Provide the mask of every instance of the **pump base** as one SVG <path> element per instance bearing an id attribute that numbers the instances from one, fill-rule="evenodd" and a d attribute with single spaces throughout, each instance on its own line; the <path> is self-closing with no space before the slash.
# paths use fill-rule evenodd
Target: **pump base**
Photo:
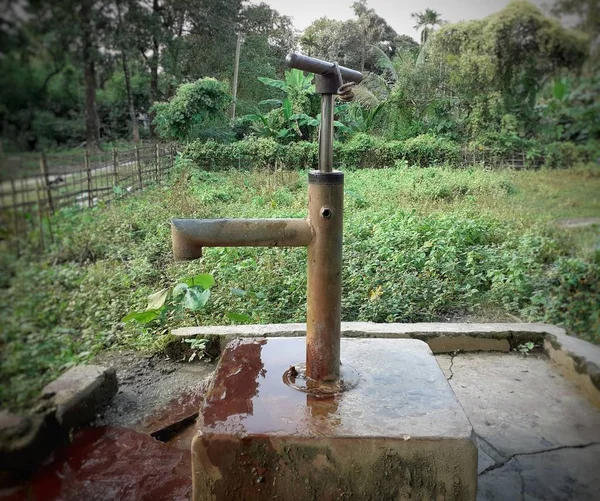
<path id="1" fill-rule="evenodd" d="M 358 369 L 361 378 L 355 388 L 335 396 L 316 397 L 286 385 L 283 380 L 283 373 L 304 357 L 305 338 L 237 339 L 226 347 L 200 412 L 198 428 L 192 446 L 194 500 L 326 500 L 341 499 L 374 500 L 422 499 L 433 500 L 475 500 L 477 484 L 477 449 L 473 441 L 471 425 L 426 343 L 409 339 L 341 339 L 342 361 Z"/>

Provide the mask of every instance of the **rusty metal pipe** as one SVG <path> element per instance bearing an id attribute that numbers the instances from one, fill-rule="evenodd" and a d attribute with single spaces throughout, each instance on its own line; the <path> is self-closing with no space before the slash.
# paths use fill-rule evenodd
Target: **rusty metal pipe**
<path id="1" fill-rule="evenodd" d="M 342 256 L 344 175 L 338 171 L 331 172 L 311 171 L 309 175 L 309 221 L 315 235 L 308 248 L 307 320 L 306 373 L 309 378 L 319 381 L 335 381 L 339 379 L 340 371 L 341 305 L 341 286 Z"/>
<path id="2" fill-rule="evenodd" d="M 303 219 L 292 219 L 275 218 L 271 219 L 208 219 L 204 220 L 186 219 L 171 219 L 171 231 L 174 256 L 176 260 L 189 260 L 196 259 L 202 256 L 202 247 L 227 247 L 250 246 L 289 247 L 308 246 L 312 239 L 312 230 L 307 220 Z"/>
<path id="3" fill-rule="evenodd" d="M 286 62 L 289 67 L 321 75 L 329 73 L 334 66 L 334 63 L 307 56 L 297 53 L 290 53 L 286 58 Z M 343 79 L 350 82 L 360 83 L 364 76 L 358 71 L 347 68 L 342 66 L 338 66 L 340 72 Z"/>
<path id="4" fill-rule="evenodd" d="M 333 168 L 333 149 L 334 127 L 334 94 L 323 94 L 321 106 L 321 122 L 319 130 L 319 170 L 325 172 L 331 172 Z"/>

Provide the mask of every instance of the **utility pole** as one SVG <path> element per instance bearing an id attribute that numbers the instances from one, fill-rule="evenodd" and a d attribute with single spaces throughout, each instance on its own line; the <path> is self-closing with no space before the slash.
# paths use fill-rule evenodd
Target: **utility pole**
<path id="1" fill-rule="evenodd" d="M 233 99 L 232 108 L 232 120 L 235 119 L 236 111 L 237 88 L 238 84 L 239 62 L 240 57 L 241 41 L 241 34 L 242 33 L 238 32 L 237 37 L 235 58 L 235 62 L 233 82 L 232 95 Z"/>

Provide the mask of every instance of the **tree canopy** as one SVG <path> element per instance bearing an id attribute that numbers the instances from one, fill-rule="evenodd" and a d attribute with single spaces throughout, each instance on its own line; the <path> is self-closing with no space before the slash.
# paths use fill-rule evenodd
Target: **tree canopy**
<path id="1" fill-rule="evenodd" d="M 0 17 L 0 120 L 4 150 L 28 150 L 85 145 L 91 149 L 101 149 L 103 140 L 140 139 L 154 135 L 186 141 L 195 138 L 228 141 L 250 135 L 271 135 L 281 141 L 313 140 L 318 122 L 318 99 L 302 94 L 290 95 L 264 82 L 285 81 L 285 55 L 293 49 L 363 71 L 366 80 L 356 89 L 356 102 L 337 106 L 338 138 L 349 139 L 354 133 L 365 132 L 391 139 L 403 139 L 426 133 L 447 136 L 456 141 L 543 138 L 585 141 L 598 138 L 597 107 L 599 34 L 597 2 L 586 0 L 555 0 L 553 14 L 575 16 L 577 29 L 568 29 L 527 1 L 514 1 L 500 11 L 483 19 L 456 23 L 443 22 L 444 13 L 428 8 L 412 14 L 421 42 L 398 32 L 364 0 L 352 3 L 354 17 L 346 21 L 319 17 L 299 35 L 290 19 L 264 3 L 248 3 L 241 0 L 55 0 L 25 0 L 18 6 L 10 1 Z M 238 34 L 241 44 L 236 108 L 239 119 L 231 125 L 225 109 L 231 89 Z M 191 97 L 207 93 L 210 87 L 223 93 L 218 113 L 210 113 Z M 184 95 L 201 108 L 183 113 L 189 124 L 176 121 Z"/>

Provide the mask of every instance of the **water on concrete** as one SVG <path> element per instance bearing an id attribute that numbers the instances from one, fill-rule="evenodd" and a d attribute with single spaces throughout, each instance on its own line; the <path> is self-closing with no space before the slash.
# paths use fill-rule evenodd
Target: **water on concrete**
<path id="1" fill-rule="evenodd" d="M 474 428 L 479 448 L 479 474 L 478 501 L 546 500 L 551 501 L 597 501 L 600 496 L 600 410 L 591 406 L 585 396 L 560 375 L 551 361 L 539 354 L 476 353 L 472 354 L 440 355 L 436 357 Z M 171 492 L 161 491 L 162 498 L 154 497 L 146 499 L 187 499 L 191 493 L 190 444 L 195 431 L 193 423 L 169 436 L 165 444 L 147 435 L 170 422 L 166 417 L 170 411 L 175 421 L 190 415 L 187 398 L 180 398 L 186 391 L 199 386 L 214 367 L 210 365 L 194 367 L 170 362 L 130 360 L 117 370 L 124 391 L 104 418 L 107 424 L 136 427 L 147 434 L 111 427 L 87 430 L 75 435 L 74 452 L 57 452 L 51 462 L 28 485 L 17 490 L 0 492 L 0 500 L 107 499 L 137 500 L 156 487 L 158 475 L 152 475 L 153 461 L 157 457 L 166 469 L 159 470 Z M 134 463 L 148 466 L 149 476 L 144 468 L 131 468 Z M 118 445 L 120 433 L 124 437 L 122 448 Z M 118 497 L 108 497 L 113 491 Z M 95 480 L 86 484 L 85 478 Z"/>

